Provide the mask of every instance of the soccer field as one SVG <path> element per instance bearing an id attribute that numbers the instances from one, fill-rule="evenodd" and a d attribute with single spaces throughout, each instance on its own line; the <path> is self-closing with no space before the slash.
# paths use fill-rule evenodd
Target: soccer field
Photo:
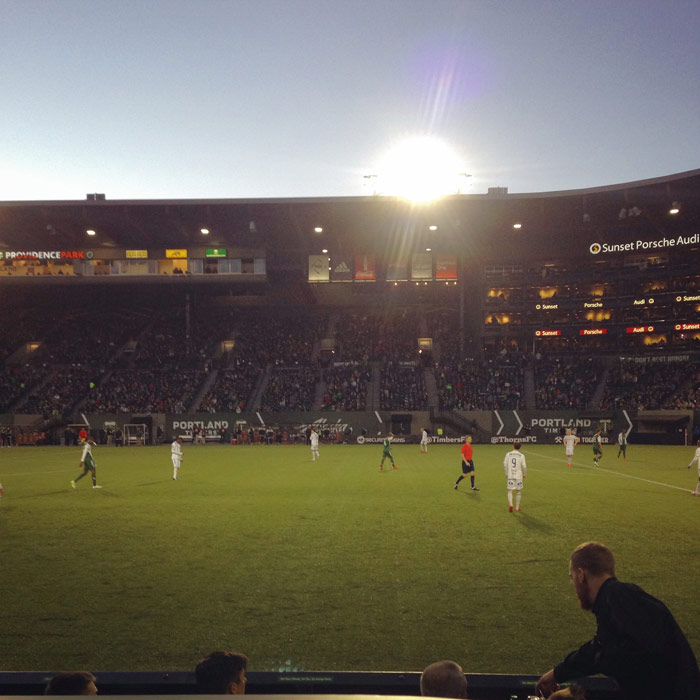
<path id="1" fill-rule="evenodd" d="M 6 494 L 0 502 L 0 584 L 2 607 L 0 653 L 5 671 L 87 668 L 94 670 L 190 670 L 206 652 L 229 647 L 249 654 L 251 671 L 274 670 L 289 660 L 303 670 L 419 670 L 436 659 L 453 658 L 469 672 L 541 673 L 594 633 L 594 616 L 579 609 L 568 575 L 568 554 L 581 541 L 596 539 L 608 544 L 616 555 L 619 578 L 637 583 L 666 602 L 700 655 L 700 558 L 697 543 L 700 500 L 689 496 L 697 481 L 697 469 L 685 469 L 693 454 L 692 448 L 629 445 L 627 461 L 616 461 L 613 447 L 606 448 L 600 469 L 593 469 L 591 449 L 578 446 L 573 468 L 566 467 L 563 446 L 525 446 L 528 468 L 521 513 L 508 513 L 502 462 L 507 446 L 473 446 L 479 492 L 471 492 L 466 479 L 455 492 L 452 485 L 461 471 L 459 446 L 431 446 L 424 456 L 417 445 L 393 447 L 398 470 L 378 471 L 382 446 L 320 446 L 321 461 L 312 463 L 310 449 L 299 446 L 185 446 L 180 482 L 173 481 L 169 447 L 94 448 L 100 491 L 85 477 L 74 491 L 68 483 L 79 473 L 80 447 L 13 448 L 0 450 L 0 478 Z"/>

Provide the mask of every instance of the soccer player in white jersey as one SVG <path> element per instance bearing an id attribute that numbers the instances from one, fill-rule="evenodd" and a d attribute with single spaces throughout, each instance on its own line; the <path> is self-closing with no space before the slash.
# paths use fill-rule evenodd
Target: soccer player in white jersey
<path id="1" fill-rule="evenodd" d="M 315 461 L 316 459 L 320 459 L 319 450 L 319 436 L 317 432 L 312 428 L 309 438 L 312 454 L 312 461 Z"/>
<path id="2" fill-rule="evenodd" d="M 173 480 L 179 480 L 178 473 L 183 458 L 182 447 L 182 439 L 178 436 L 173 441 L 171 445 L 171 457 L 173 465 Z"/>
<path id="3" fill-rule="evenodd" d="M 567 460 L 567 465 L 572 466 L 575 445 L 576 445 L 581 441 L 577 436 L 573 434 L 571 429 L 567 429 L 563 441 L 565 448 Z"/>
<path id="4" fill-rule="evenodd" d="M 695 489 L 692 493 L 693 496 L 700 496 L 700 441 L 698 441 L 697 446 L 694 457 L 688 467 L 689 469 L 694 463 L 698 463 L 698 484 Z"/>
<path id="5" fill-rule="evenodd" d="M 420 449 L 421 453 L 427 453 L 428 449 L 428 435 L 427 430 L 423 427 L 422 434 L 420 444 Z"/>
<path id="6" fill-rule="evenodd" d="M 527 468 L 525 456 L 520 451 L 521 443 L 516 441 L 513 445 L 514 449 L 506 454 L 504 461 L 504 468 L 507 479 L 507 483 L 509 510 L 512 513 L 514 509 L 513 498 L 513 492 L 516 491 L 515 510 L 520 513 L 521 493 L 527 472 Z"/>

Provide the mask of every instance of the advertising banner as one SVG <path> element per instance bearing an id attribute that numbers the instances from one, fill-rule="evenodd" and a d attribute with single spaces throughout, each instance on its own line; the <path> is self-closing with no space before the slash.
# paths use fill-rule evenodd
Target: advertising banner
<path id="1" fill-rule="evenodd" d="M 376 259 L 374 255 L 359 255 L 355 257 L 355 281 L 376 281 Z"/>
<path id="2" fill-rule="evenodd" d="M 431 253 L 417 253 L 412 256 L 411 280 L 416 281 L 423 281 L 432 280 L 433 276 L 432 265 L 432 257 Z"/>
<path id="3" fill-rule="evenodd" d="M 308 282 L 328 282 L 330 278 L 329 275 L 329 259 L 327 255 L 309 255 L 309 259 Z"/>
<path id="4" fill-rule="evenodd" d="M 166 259 L 185 259 L 188 257 L 186 249 L 165 249 L 165 255 Z"/>
<path id="5" fill-rule="evenodd" d="M 351 282 L 353 279 L 352 262 L 351 258 L 340 257 L 332 256 L 331 261 L 331 282 Z"/>
<path id="6" fill-rule="evenodd" d="M 452 254 L 436 254 L 435 274 L 436 280 L 457 280 L 457 262 L 456 255 Z"/>
<path id="7" fill-rule="evenodd" d="M 387 266 L 387 272 L 386 277 L 387 281 L 406 281 L 409 279 L 408 270 L 408 258 L 404 257 L 389 262 Z"/>

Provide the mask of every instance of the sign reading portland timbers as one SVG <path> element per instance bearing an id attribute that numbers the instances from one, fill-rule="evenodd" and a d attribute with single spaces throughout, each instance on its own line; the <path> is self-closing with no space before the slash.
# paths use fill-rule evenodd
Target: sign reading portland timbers
<path id="1" fill-rule="evenodd" d="M 609 438 L 605 435 L 621 428 L 633 427 L 627 411 L 622 412 L 623 425 L 614 424 L 612 414 L 608 412 L 592 413 L 585 415 L 575 411 L 549 411 L 543 412 L 511 410 L 501 410 L 492 412 L 491 439 L 492 444 L 519 442 L 524 443 L 556 444 L 561 442 L 561 438 L 567 429 L 572 429 L 584 444 L 592 441 L 593 434 L 600 428 L 604 434 L 603 443 L 609 442 Z"/>

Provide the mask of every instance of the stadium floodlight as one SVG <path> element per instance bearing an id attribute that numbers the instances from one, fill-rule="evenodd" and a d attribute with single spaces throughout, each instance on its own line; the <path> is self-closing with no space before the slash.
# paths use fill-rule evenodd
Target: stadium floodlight
<path id="1" fill-rule="evenodd" d="M 522 228 L 522 223 L 518 222 L 517 222 L 513 224 L 513 228 L 517 230 L 518 230 Z"/>
<path id="2" fill-rule="evenodd" d="M 94 236 L 96 235 L 96 231 L 92 229 L 89 229 L 85 231 L 88 236 Z"/>
<path id="3" fill-rule="evenodd" d="M 323 228 L 319 226 L 317 226 L 314 228 L 314 232 L 318 234 L 323 233 Z"/>
<path id="4" fill-rule="evenodd" d="M 680 211 L 680 206 L 678 202 L 673 202 L 672 205 L 671 209 L 669 210 L 669 214 L 673 215 L 677 215 Z"/>
<path id="5" fill-rule="evenodd" d="M 207 228 L 201 228 L 200 231 L 200 233 L 204 235 L 208 235 L 210 232 L 211 231 Z"/>
<path id="6" fill-rule="evenodd" d="M 430 231 L 436 231 L 438 229 L 437 225 L 430 225 L 429 228 Z"/>
<path id="7" fill-rule="evenodd" d="M 434 137 L 421 136 L 404 139 L 390 148 L 377 167 L 378 192 L 384 195 L 397 196 L 416 203 L 425 203 L 447 195 L 459 193 L 460 189 L 458 183 L 461 168 L 457 155 L 445 142 Z"/>

